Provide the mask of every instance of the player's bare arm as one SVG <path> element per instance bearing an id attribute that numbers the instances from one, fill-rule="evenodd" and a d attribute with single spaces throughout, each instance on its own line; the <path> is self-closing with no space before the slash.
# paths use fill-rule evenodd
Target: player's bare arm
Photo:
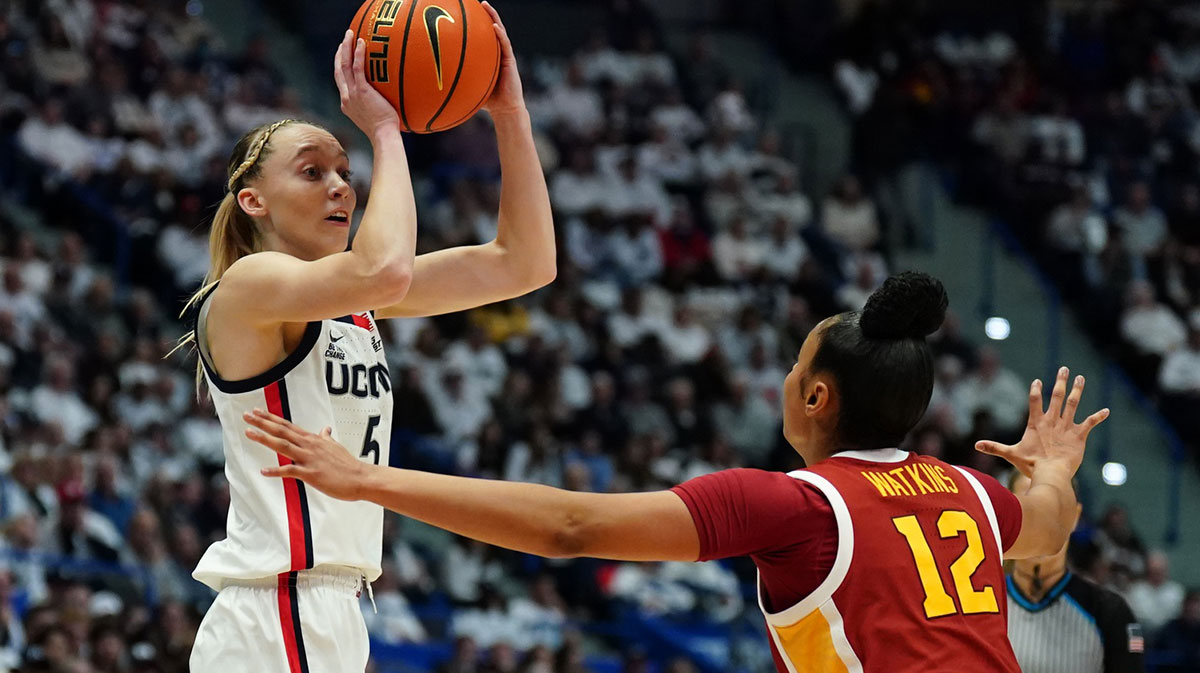
<path id="1" fill-rule="evenodd" d="M 347 34 L 335 55 L 334 76 L 340 94 L 342 110 L 371 141 L 374 153 L 372 195 L 361 221 L 352 249 L 311 259 L 277 252 L 263 252 L 243 257 L 229 268 L 211 302 L 216 326 L 226 322 L 219 318 L 232 317 L 236 323 L 258 327 L 290 322 L 303 322 L 362 311 L 402 300 L 407 293 L 413 273 L 416 230 L 416 211 L 410 176 L 395 109 L 364 79 L 365 43 Z M 266 159 L 282 165 L 284 178 L 325 181 L 328 195 L 324 211 L 315 215 L 343 219 L 347 227 L 355 205 L 353 189 L 345 182 L 348 160 L 331 135 L 298 125 L 314 132 Z M 249 184 L 236 194 L 240 207 L 253 218 L 267 218 L 278 204 L 268 202 L 262 191 Z M 326 148 L 322 136 L 333 144 Z M 263 179 L 273 179 L 275 171 Z"/>
<path id="2" fill-rule="evenodd" d="M 291 459 L 293 464 L 264 471 L 265 476 L 299 479 L 338 499 L 370 501 L 406 516 L 455 533 L 501 547 L 547 557 L 589 557 L 634 561 L 695 561 L 699 555 L 699 537 L 689 511 L 678 495 L 669 491 L 623 494 L 578 493 L 541 485 L 449 476 L 373 465 L 355 459 L 347 449 L 332 439 L 328 430 L 316 435 L 265 411 L 245 415 L 248 437 Z"/>
<path id="3" fill-rule="evenodd" d="M 1083 459 L 1087 437 L 1091 431 L 1108 417 L 1109 409 L 1103 409 L 1092 414 L 1080 423 L 1075 422 L 1076 413 L 1085 384 L 1085 377 L 1077 376 L 1068 396 L 1067 392 L 1068 368 L 1062 367 L 1058 372 L 1047 409 L 1043 408 L 1042 383 L 1036 379 L 1031 386 L 1029 396 L 1029 419 L 1023 436 L 1016 445 L 1005 445 L 990 441 L 977 442 L 976 449 L 1003 458 L 1032 480 L 1031 488 L 1019 498 L 1022 508 L 1022 526 L 1020 534 L 1005 556 L 1009 558 L 1025 558 L 1053 554 L 1063 547 L 1071 533 L 1077 513 L 1077 500 L 1070 482 Z"/>
<path id="4" fill-rule="evenodd" d="M 550 283 L 556 276 L 556 252 L 551 208 L 546 183 L 533 140 L 531 125 L 512 45 L 496 10 L 486 1 L 483 5 L 492 17 L 502 50 L 500 75 L 494 91 L 485 106 L 494 121 L 503 178 L 496 239 L 482 245 L 457 247 L 421 255 L 416 258 L 411 286 L 401 301 L 375 305 L 377 317 L 411 317 L 455 312 L 520 296 Z"/>

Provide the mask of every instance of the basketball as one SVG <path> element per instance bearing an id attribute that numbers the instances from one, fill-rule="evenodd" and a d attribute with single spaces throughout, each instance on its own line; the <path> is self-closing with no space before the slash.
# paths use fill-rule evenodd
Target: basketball
<path id="1" fill-rule="evenodd" d="M 501 60 L 501 47 L 492 25 L 492 19 L 478 0 L 366 0 L 349 28 L 367 44 L 366 79 L 397 108 L 402 131 L 429 133 L 450 129 L 466 121 L 486 102 L 498 78 Z"/>

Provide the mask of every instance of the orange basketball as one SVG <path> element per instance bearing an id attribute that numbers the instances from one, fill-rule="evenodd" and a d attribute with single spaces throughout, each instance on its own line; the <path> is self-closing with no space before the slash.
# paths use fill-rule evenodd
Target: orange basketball
<path id="1" fill-rule="evenodd" d="M 467 121 L 486 101 L 499 77 L 501 48 L 489 15 L 478 0 L 366 0 L 352 21 L 351 30 L 366 42 L 366 79 L 395 106 L 399 114 L 402 130 L 423 133 L 446 130 Z"/>

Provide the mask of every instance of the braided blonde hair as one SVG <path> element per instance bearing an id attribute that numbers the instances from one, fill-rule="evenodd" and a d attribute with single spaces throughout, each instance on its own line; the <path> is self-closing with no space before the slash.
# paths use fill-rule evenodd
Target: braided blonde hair
<path id="1" fill-rule="evenodd" d="M 270 139 L 279 128 L 292 124 L 314 124 L 297 119 L 285 119 L 254 128 L 241 137 L 235 145 L 230 157 L 227 190 L 214 215 L 210 232 L 210 266 L 201 287 L 193 294 L 185 305 L 181 317 L 187 314 L 238 259 L 261 250 L 261 237 L 253 219 L 243 211 L 237 200 L 237 194 L 251 181 L 261 176 L 262 162 L 271 152 Z M 195 334 L 189 329 L 179 340 L 176 346 L 168 355 L 189 344 L 194 345 Z M 197 386 L 202 378 L 202 368 L 197 364 Z"/>

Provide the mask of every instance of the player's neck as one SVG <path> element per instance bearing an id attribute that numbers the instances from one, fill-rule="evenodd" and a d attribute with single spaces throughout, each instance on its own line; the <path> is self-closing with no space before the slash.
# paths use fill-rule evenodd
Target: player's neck
<path id="1" fill-rule="evenodd" d="M 1014 565 L 1012 574 L 1015 584 L 1025 597 L 1036 603 L 1042 599 L 1067 573 L 1066 559 L 1064 555 L 1034 560 L 1028 560 L 1019 562 Z"/>

